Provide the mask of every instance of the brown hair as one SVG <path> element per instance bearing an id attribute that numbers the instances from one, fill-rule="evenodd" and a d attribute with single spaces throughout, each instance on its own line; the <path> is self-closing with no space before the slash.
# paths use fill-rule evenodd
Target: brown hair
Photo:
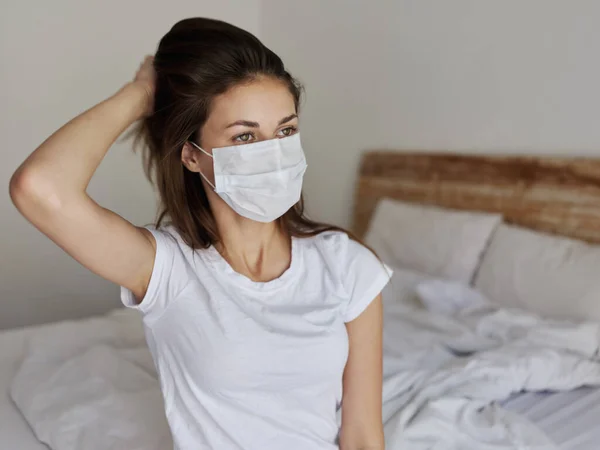
<path id="1" fill-rule="evenodd" d="M 185 142 L 190 140 L 200 145 L 199 131 L 208 118 L 212 99 L 237 84 L 250 81 L 259 76 L 273 77 L 285 83 L 293 96 L 298 111 L 302 92 L 302 87 L 285 68 L 281 59 L 250 33 L 225 22 L 203 18 L 189 18 L 176 23 L 160 42 L 154 58 L 154 66 L 157 74 L 154 108 L 153 113 L 143 120 L 133 132 L 135 136 L 135 146 L 143 145 L 144 166 L 147 176 L 155 183 L 160 195 L 161 204 L 156 226 L 160 226 L 166 218 L 177 230 L 186 243 L 193 248 L 206 248 L 219 241 L 218 230 L 200 177 L 186 169 L 181 161 L 181 151 Z M 305 216 L 303 198 L 278 220 L 285 233 L 297 237 L 310 237 L 326 231 L 347 231 L 338 227 L 313 221 Z"/>

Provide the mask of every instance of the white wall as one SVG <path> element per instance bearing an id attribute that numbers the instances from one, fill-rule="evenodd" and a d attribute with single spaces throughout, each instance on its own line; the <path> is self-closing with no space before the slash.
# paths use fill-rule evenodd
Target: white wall
<path id="1" fill-rule="evenodd" d="M 580 154 L 600 156 L 600 3 L 596 0 L 376 0 L 264 0 L 261 30 L 264 42 L 280 55 L 307 87 L 307 100 L 303 113 L 302 133 L 309 164 L 305 186 L 309 211 L 314 217 L 344 225 L 349 224 L 356 170 L 360 153 L 366 149 L 454 150 L 485 153 Z"/>
<path id="2" fill-rule="evenodd" d="M 95 1 L 64 0 L 25 2 L 18 0 L 3 0 L 0 9 L 0 126 L 1 145 L 0 185 L 4 186 L 0 201 L 1 230 L 0 241 L 0 328 L 98 313 L 118 304 L 118 289 L 83 269 L 21 218 L 11 203 L 8 194 L 8 182 L 13 171 L 45 138 L 71 118 L 111 94 L 132 77 L 144 55 L 154 51 L 159 40 L 175 22 L 185 17 L 204 16 L 224 19 L 256 33 L 259 25 L 260 0 L 176 0 L 169 2 L 150 2 L 139 0 L 119 1 L 115 0 Z M 131 153 L 129 144 L 117 143 L 110 152 L 92 183 L 90 193 L 100 204 L 116 211 L 134 223 L 145 224 L 154 219 L 155 205 L 152 190 L 143 176 L 139 158 Z"/>
<path id="3" fill-rule="evenodd" d="M 135 71 L 142 56 L 153 51 L 157 42 L 173 23 L 187 16 L 210 16 L 225 19 L 259 34 L 307 85 L 307 100 L 303 114 L 303 136 L 309 159 L 306 188 L 309 210 L 316 218 L 348 225 L 358 158 L 363 149 L 379 148 L 505 152 L 595 154 L 600 148 L 600 89 L 596 88 L 600 79 L 600 4 L 595 0 L 410 0 L 178 0 L 171 2 L 116 1 L 88 2 L 69 0 L 27 2 L 4 0 L 0 6 L 0 119 L 1 146 L 0 183 L 6 187 L 0 198 L 0 328 L 96 313 L 118 304 L 118 289 L 81 268 L 23 220 L 11 204 L 7 192 L 9 177 L 24 157 L 65 121 L 114 92 Z M 101 203 L 140 225 L 153 220 L 155 203 L 138 158 L 130 153 L 128 144 L 116 144 L 92 182 L 91 193 Z"/>

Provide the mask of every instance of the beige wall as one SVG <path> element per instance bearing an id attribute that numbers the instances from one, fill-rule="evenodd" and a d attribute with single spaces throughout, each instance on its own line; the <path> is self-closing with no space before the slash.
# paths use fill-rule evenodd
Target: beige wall
<path id="1" fill-rule="evenodd" d="M 80 316 L 100 312 L 118 304 L 118 289 L 88 272 L 73 261 L 21 218 L 11 204 L 8 194 L 8 183 L 11 174 L 24 158 L 51 133 L 71 118 L 111 94 L 132 76 L 143 56 L 154 51 L 159 39 L 177 20 L 192 16 L 207 16 L 225 19 L 257 33 L 260 0 L 183 0 L 152 2 L 138 0 L 118 1 L 112 0 L 96 1 L 63 0 L 26 2 L 18 0 L 3 0 L 0 9 L 0 124 L 1 148 L 0 181 L 4 194 L 0 196 L 1 235 L 0 240 L 0 328 Z M 130 144 L 117 143 L 111 150 L 90 187 L 91 194 L 100 204 L 116 211 L 134 223 L 145 224 L 153 219 L 155 207 L 152 191 L 142 174 L 140 159 L 130 153 Z"/>
<path id="2" fill-rule="evenodd" d="M 557 153 L 600 155 L 600 2 L 593 0 L 452 0 L 326 0 L 264 0 L 261 29 L 265 42 L 281 55 L 293 71 L 307 86 L 307 99 L 303 113 L 302 133 L 309 164 L 305 187 L 309 211 L 317 218 L 345 225 L 349 223 L 355 177 L 359 156 L 364 149 L 391 148 L 395 149 L 460 150 L 489 153 Z"/>

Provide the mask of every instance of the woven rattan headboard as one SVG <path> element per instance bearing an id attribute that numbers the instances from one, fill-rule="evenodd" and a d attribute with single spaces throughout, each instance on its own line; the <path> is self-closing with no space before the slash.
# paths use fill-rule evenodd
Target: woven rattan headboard
<path id="1" fill-rule="evenodd" d="M 378 199 L 385 197 L 416 203 L 435 205 L 448 208 L 502 213 L 507 222 L 533 229 L 600 243 L 600 159 L 539 157 L 486 156 L 412 153 L 385 151 L 376 151 L 363 154 L 355 197 L 353 229 L 360 236 L 364 235 Z"/>

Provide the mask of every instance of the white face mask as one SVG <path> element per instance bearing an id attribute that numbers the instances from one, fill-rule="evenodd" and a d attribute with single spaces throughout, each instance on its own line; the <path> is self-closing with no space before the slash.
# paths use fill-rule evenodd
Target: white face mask
<path id="1" fill-rule="evenodd" d="M 300 199 L 303 177 L 307 165 L 299 134 L 288 137 L 213 149 L 212 156 L 192 141 L 191 144 L 213 159 L 215 182 L 214 186 L 200 171 L 200 174 L 221 198 L 235 211 L 242 216 L 260 222 L 271 222 L 280 217 L 292 207 Z"/>

